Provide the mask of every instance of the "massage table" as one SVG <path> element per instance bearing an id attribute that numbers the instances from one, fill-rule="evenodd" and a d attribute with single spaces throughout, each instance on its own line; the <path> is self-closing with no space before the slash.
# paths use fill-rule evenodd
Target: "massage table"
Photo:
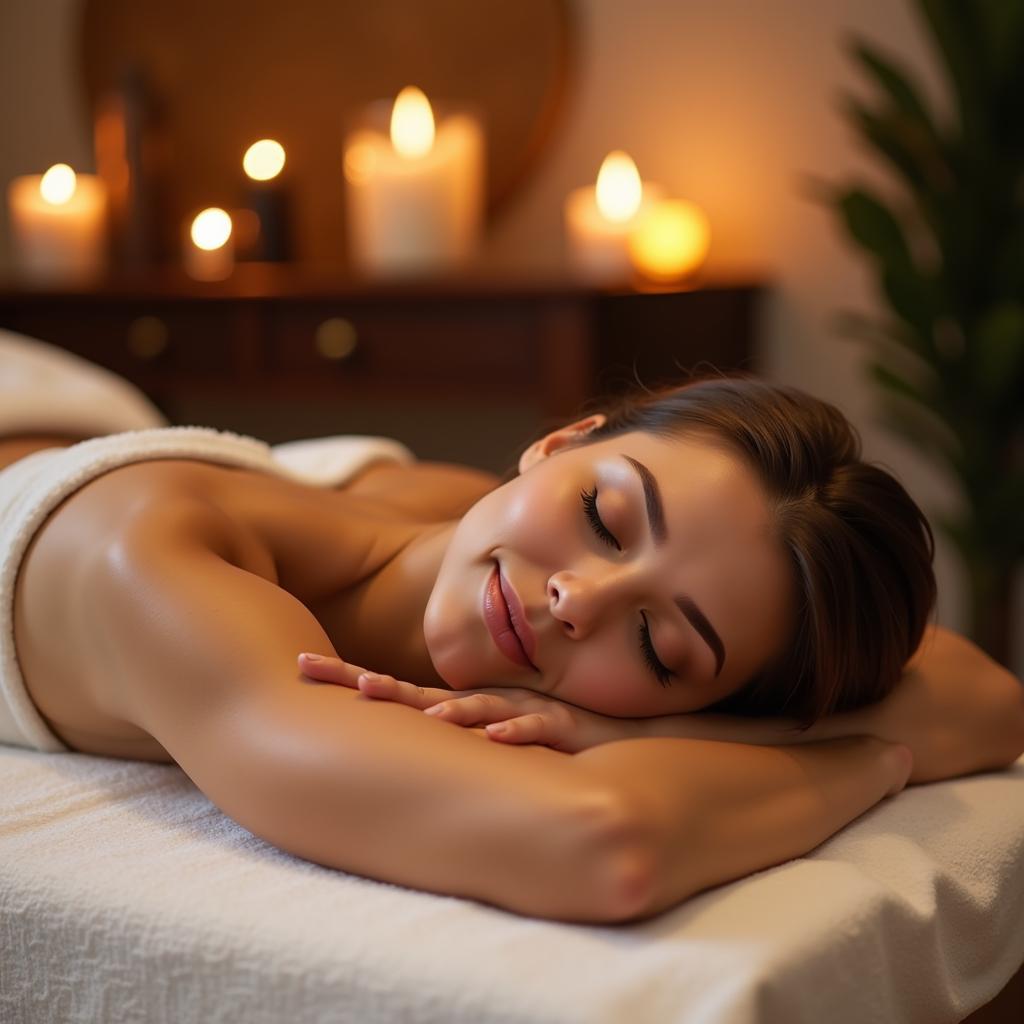
<path id="1" fill-rule="evenodd" d="M 911 788 L 873 808 L 808 855 L 703 893 L 647 921 L 599 927 L 526 918 L 482 903 L 417 891 L 313 864 L 271 847 L 222 814 L 176 766 L 0 746 L 0 1021 L 22 1024 L 59 1021 L 287 1024 L 395 1022 L 565 1024 L 690 1024 L 952 1024 L 994 997 L 1024 961 L 1024 757 L 1008 770 Z"/>
<path id="2" fill-rule="evenodd" d="M 0 745 L 0 1023 L 57 1022 L 288 1022 L 393 1022 L 569 1024 L 698 1022 L 702 1024 L 954 1024 L 993 998 L 1024 962 L 1024 758 L 1005 770 L 908 789 L 873 808 L 808 855 L 703 893 L 647 921 L 604 926 L 578 925 L 531 919 L 474 901 L 417 891 L 309 863 L 262 842 L 215 808 L 178 767 Z M 59 365 L 64 356 L 39 349 L 18 369 L 14 364 L 27 339 L 9 337 L 8 363 L 0 359 L 0 389 L 37 380 L 66 389 L 65 409 L 81 390 Z M 290 470 L 314 480 L 329 472 L 333 446 L 315 443 L 274 449 L 291 457 Z M 160 414 L 121 390 L 122 416 L 136 431 L 162 427 Z M 110 384 L 84 374 L 89 407 Z M 999 1020 L 1024 1022 L 1020 1004 Z M 416 856 L 416 836 L 409 835 L 409 856 Z"/>

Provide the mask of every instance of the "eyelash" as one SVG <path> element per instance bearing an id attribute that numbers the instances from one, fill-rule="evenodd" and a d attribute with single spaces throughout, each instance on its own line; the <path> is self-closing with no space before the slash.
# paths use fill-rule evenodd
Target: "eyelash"
<path id="1" fill-rule="evenodd" d="M 597 509 L 597 487 L 590 491 L 583 490 L 580 495 L 586 517 L 595 534 L 609 546 L 621 551 L 621 545 L 602 521 Z M 662 685 L 667 687 L 672 673 L 659 660 L 652 644 L 648 623 L 645 615 L 641 613 L 642 622 L 639 628 L 641 652 L 648 667 Z"/>
<path id="2" fill-rule="evenodd" d="M 621 550 L 621 546 L 617 540 L 604 524 L 597 510 L 597 491 L 596 486 L 592 491 L 582 490 L 581 497 L 585 514 L 593 530 L 602 541 L 617 550 Z"/>

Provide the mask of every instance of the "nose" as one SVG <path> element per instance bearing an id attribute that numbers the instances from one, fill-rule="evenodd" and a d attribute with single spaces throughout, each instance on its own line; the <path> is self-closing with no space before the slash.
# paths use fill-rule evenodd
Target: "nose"
<path id="1" fill-rule="evenodd" d="M 590 634 L 609 611 L 620 604 L 628 595 L 630 577 L 626 571 L 606 569 L 599 573 L 583 573 L 566 570 L 558 571 L 550 576 L 546 587 L 550 613 L 560 622 L 566 634 L 575 639 L 581 639 Z"/>

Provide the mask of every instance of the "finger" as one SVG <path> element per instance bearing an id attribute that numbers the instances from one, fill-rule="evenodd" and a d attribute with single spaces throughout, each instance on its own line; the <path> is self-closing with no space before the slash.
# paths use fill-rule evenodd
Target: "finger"
<path id="1" fill-rule="evenodd" d="M 328 682 L 356 688 L 359 675 L 366 671 L 362 667 L 354 665 L 336 657 L 304 652 L 298 656 L 298 664 L 300 669 L 305 675 L 323 682 Z"/>
<path id="2" fill-rule="evenodd" d="M 559 750 L 563 749 L 564 739 L 556 723 L 548 716 L 538 713 L 533 713 L 486 726 L 487 737 L 506 743 L 545 745 Z"/>
<path id="3" fill-rule="evenodd" d="M 398 680 L 394 676 L 369 672 L 361 672 L 357 679 L 357 684 L 360 692 L 378 699 L 388 699 L 417 709 L 424 710 L 433 706 L 446 699 L 450 691 L 433 688 L 426 688 L 406 681 Z"/>
<path id="4" fill-rule="evenodd" d="M 427 709 L 426 713 L 452 723 L 467 726 L 500 722 L 520 714 L 520 710 L 501 696 L 492 694 L 472 694 L 454 698 L 446 697 Z"/>

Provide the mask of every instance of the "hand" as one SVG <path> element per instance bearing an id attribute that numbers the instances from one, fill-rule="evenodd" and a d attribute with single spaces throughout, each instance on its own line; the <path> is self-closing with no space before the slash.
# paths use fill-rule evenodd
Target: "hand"
<path id="1" fill-rule="evenodd" d="M 353 687 L 369 697 L 402 703 L 444 721 L 465 727 L 485 725 L 484 733 L 493 740 L 517 744 L 537 744 L 568 753 L 575 753 L 603 743 L 641 736 L 639 720 L 605 716 L 526 689 L 498 687 L 462 691 L 425 687 L 372 672 L 333 657 L 299 654 L 299 667 L 304 674 L 320 681 Z"/>

